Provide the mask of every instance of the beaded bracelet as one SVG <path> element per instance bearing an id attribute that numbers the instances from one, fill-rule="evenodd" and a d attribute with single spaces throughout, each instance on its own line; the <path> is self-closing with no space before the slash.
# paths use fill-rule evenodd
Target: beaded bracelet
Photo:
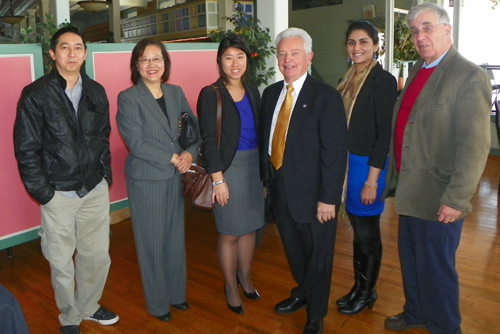
<path id="1" fill-rule="evenodd" d="M 372 184 L 370 184 L 366 182 L 364 183 L 364 187 L 372 189 L 377 189 L 378 187 L 378 183 Z"/>

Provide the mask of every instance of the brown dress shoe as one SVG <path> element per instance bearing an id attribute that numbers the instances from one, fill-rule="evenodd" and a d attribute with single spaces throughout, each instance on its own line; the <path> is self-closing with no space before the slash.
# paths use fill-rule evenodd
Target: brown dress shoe
<path id="1" fill-rule="evenodd" d="M 403 313 L 400 313 L 400 314 L 386 318 L 385 321 L 384 325 L 386 329 L 396 331 L 405 331 L 411 329 L 427 329 L 426 325 L 424 324 L 408 324 L 403 318 Z"/>

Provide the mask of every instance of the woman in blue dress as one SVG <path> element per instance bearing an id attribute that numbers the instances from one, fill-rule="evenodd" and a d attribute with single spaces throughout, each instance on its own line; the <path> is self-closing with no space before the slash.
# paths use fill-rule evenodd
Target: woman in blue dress
<path id="1" fill-rule="evenodd" d="M 354 232 L 353 249 L 353 258 L 355 282 L 350 292 L 337 301 L 339 312 L 346 314 L 356 314 L 362 311 L 365 307 L 372 308 L 377 298 L 375 287 L 379 272 L 382 254 L 382 245 L 380 233 L 380 217 L 384 207 L 384 202 L 379 200 L 384 188 L 386 161 L 391 135 L 391 124 L 393 108 L 397 97 L 397 86 L 395 77 L 383 70 L 378 61 L 379 42 L 378 31 L 374 25 L 366 21 L 351 22 L 346 34 L 346 49 L 352 65 L 343 77 L 337 89 L 342 95 L 348 122 L 348 149 L 349 153 L 345 207 Z"/>

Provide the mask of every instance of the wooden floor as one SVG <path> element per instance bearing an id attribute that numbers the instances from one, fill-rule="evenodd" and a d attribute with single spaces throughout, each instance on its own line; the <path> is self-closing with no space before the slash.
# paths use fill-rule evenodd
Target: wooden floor
<path id="1" fill-rule="evenodd" d="M 121 315 L 121 321 L 113 326 L 101 326 L 92 322 L 82 322 L 81 329 L 84 334 L 119 333 L 136 334 L 149 333 L 191 333 L 214 334 L 255 333 L 300 334 L 306 321 L 306 315 L 304 309 L 293 315 L 278 315 L 272 310 L 276 303 L 289 296 L 290 288 L 294 285 L 275 224 L 270 225 L 265 232 L 262 246 L 256 251 L 253 268 L 254 284 L 263 298 L 259 301 L 244 300 L 245 315 L 236 315 L 227 309 L 223 293 L 223 283 L 217 260 L 216 249 L 217 234 L 211 214 L 196 212 L 188 208 L 186 216 L 186 228 L 188 271 L 188 298 L 191 308 L 187 311 L 172 310 L 172 320 L 164 324 L 146 313 L 130 220 L 112 225 L 111 250 L 112 264 L 104 295 L 100 303 Z M 490 157 L 475 199 L 475 212 L 466 219 L 460 247 L 457 256 L 457 266 L 460 277 L 461 296 L 462 328 L 464 334 L 491 334 L 500 333 L 500 237 L 498 221 L 497 199 L 500 165 L 500 157 Z M 392 200 L 388 200 L 382 221 L 384 252 L 383 261 L 377 288 L 379 299 L 372 310 L 366 310 L 355 316 L 346 316 L 338 313 L 334 301 L 349 290 L 352 283 L 352 232 L 348 221 L 339 221 L 335 251 L 333 276 L 330 297 L 330 311 L 325 320 L 325 333 L 350 333 L 354 334 L 375 333 L 394 333 L 383 329 L 384 318 L 401 312 L 404 301 L 400 268 L 397 250 L 397 217 L 394 212 Z M 8 258 L 5 250 L 0 253 L 0 282 L 16 296 L 22 307 L 32 334 L 59 333 L 58 313 L 50 283 L 49 265 L 41 254 L 39 239 L 13 248 L 13 258 Z M 428 333 L 422 330 L 412 330 L 404 333 Z"/>

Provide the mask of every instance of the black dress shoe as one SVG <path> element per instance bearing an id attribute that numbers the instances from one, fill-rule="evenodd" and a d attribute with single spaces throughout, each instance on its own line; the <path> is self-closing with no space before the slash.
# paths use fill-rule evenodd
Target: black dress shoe
<path id="1" fill-rule="evenodd" d="M 62 326 L 60 329 L 60 333 L 63 334 L 81 334 L 80 329 L 79 331 L 79 326 L 75 325 L 65 325 L 67 326 Z"/>
<path id="2" fill-rule="evenodd" d="M 190 306 L 187 302 L 184 302 L 180 304 L 172 304 L 171 306 L 176 309 L 178 310 L 185 311 L 183 310 L 188 310 Z"/>
<path id="3" fill-rule="evenodd" d="M 290 314 L 295 312 L 305 307 L 307 303 L 307 301 L 299 298 L 293 297 L 291 297 L 279 303 L 275 306 L 275 311 L 280 314 Z"/>
<path id="4" fill-rule="evenodd" d="M 424 324 L 408 324 L 403 317 L 403 313 L 400 313 L 400 314 L 386 318 L 385 321 L 384 325 L 386 329 L 396 331 L 406 331 L 406 330 L 418 328 L 419 329 L 427 329 L 427 326 Z"/>
<path id="5" fill-rule="evenodd" d="M 237 314 L 242 314 L 244 313 L 244 309 L 243 304 L 241 304 L 238 306 L 231 306 L 227 300 L 227 294 L 225 285 L 223 286 L 225 297 L 226 295 L 226 300 L 228 308 L 233 312 Z"/>
<path id="6" fill-rule="evenodd" d="M 243 291 L 244 296 L 248 299 L 253 300 L 259 300 L 260 298 L 260 296 L 256 289 L 254 291 L 249 293 L 244 290 L 243 286 L 242 286 L 238 276 L 237 274 L 237 284 L 240 285 Z"/>
<path id="7" fill-rule="evenodd" d="M 161 321 L 166 322 L 167 322 L 171 320 L 171 314 L 169 311 L 167 314 L 159 316 L 157 316 L 155 317 Z"/>
<path id="8" fill-rule="evenodd" d="M 260 296 L 256 289 L 253 292 L 249 293 L 243 290 L 243 293 L 246 298 L 252 300 L 259 300 L 260 298 Z"/>
<path id="9" fill-rule="evenodd" d="M 323 331 L 323 320 L 322 318 L 320 319 L 312 319 L 308 320 L 304 328 L 303 334 L 321 334 Z"/>

